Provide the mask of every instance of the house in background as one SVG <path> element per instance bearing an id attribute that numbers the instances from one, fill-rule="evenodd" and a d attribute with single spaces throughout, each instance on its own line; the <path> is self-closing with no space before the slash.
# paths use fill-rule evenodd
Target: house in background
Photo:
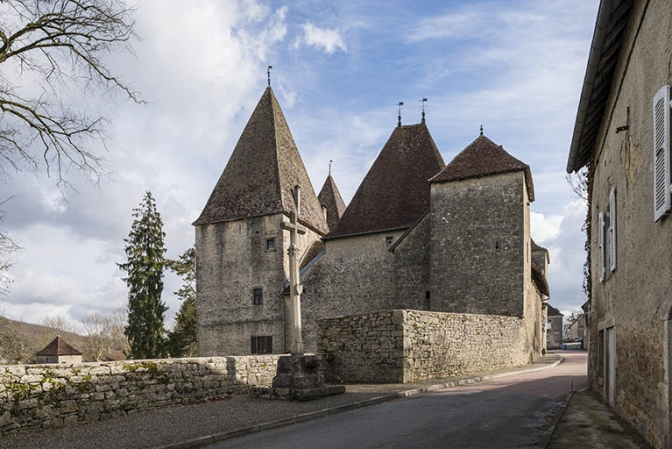
<path id="1" fill-rule="evenodd" d="M 584 315 L 579 315 L 576 319 L 567 329 L 567 338 L 571 341 L 580 341 L 578 340 L 585 341 L 586 339 L 586 328 L 585 324 Z"/>
<path id="2" fill-rule="evenodd" d="M 672 2 L 668 0 L 601 0 L 577 115 L 567 167 L 568 173 L 588 169 L 590 238 L 591 259 L 590 264 L 591 286 L 588 325 L 590 336 L 588 379 L 590 389 L 599 395 L 636 429 L 656 448 L 672 448 L 670 436 L 672 396 L 670 392 L 672 285 L 672 226 L 670 188 L 670 85 L 672 81 Z"/>
<path id="3" fill-rule="evenodd" d="M 546 349 L 559 349 L 562 343 L 563 325 L 563 314 L 557 309 L 549 304 L 547 314 Z"/>
<path id="4" fill-rule="evenodd" d="M 35 354 L 37 364 L 67 364 L 82 363 L 82 353 L 74 348 L 59 336 L 57 336 L 53 341 L 48 344 L 45 348 Z"/>

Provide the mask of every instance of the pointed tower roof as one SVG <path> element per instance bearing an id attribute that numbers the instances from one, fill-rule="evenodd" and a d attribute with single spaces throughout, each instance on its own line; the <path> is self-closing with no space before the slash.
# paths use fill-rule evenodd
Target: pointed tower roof
<path id="1" fill-rule="evenodd" d="M 323 186 L 318 196 L 318 200 L 322 206 L 326 207 L 327 217 L 327 223 L 330 230 L 333 230 L 343 214 L 346 208 L 345 204 L 343 200 L 332 176 L 329 174 L 325 181 Z"/>
<path id="2" fill-rule="evenodd" d="M 45 348 L 35 354 L 37 356 L 53 356 L 76 355 L 82 355 L 82 353 L 74 348 L 66 342 L 58 335 L 53 341 L 48 344 Z"/>
<path id="3" fill-rule="evenodd" d="M 325 238 L 333 238 L 357 234 L 362 234 L 409 227 L 429 208 L 430 187 L 428 179 L 440 171 L 445 164 L 425 124 L 419 124 L 396 127 L 367 174 L 337 225 Z"/>
<path id="4" fill-rule="evenodd" d="M 530 201 L 534 201 L 534 190 L 529 166 L 512 156 L 501 147 L 486 137 L 481 135 L 459 153 L 442 171 L 432 178 L 429 182 L 444 182 L 455 181 L 517 171 L 524 171 Z"/>
<path id="5" fill-rule="evenodd" d="M 248 121 L 236 146 L 204 209 L 193 225 L 199 225 L 284 212 L 288 213 L 295 210 L 292 189 L 297 185 L 301 186 L 301 202 L 300 221 L 305 225 L 323 234 L 328 231 L 322 210 L 282 111 L 272 89 L 268 86 Z"/>

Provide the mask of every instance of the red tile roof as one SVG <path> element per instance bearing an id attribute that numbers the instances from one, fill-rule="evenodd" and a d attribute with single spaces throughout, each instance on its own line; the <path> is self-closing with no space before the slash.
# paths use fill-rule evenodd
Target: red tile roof
<path id="1" fill-rule="evenodd" d="M 396 127 L 367 174 L 337 225 L 325 238 L 332 238 L 406 228 L 410 226 L 429 209 L 430 187 L 428 179 L 440 171 L 445 164 L 425 124 L 419 124 Z"/>
<path id="2" fill-rule="evenodd" d="M 56 356 L 77 355 L 81 355 L 83 354 L 71 346 L 66 342 L 58 335 L 53 341 L 48 344 L 45 348 L 35 354 L 37 356 Z"/>
<path id="3" fill-rule="evenodd" d="M 205 207 L 194 225 L 199 225 L 284 212 L 288 214 L 295 209 L 292 191 L 297 184 L 301 187 L 301 202 L 300 221 L 305 225 L 321 233 L 326 233 L 328 230 L 324 215 L 282 111 L 272 90 L 269 86 L 265 91 L 250 118 L 234 150 Z"/>
<path id="4" fill-rule="evenodd" d="M 446 182 L 455 181 L 517 171 L 524 171 L 530 201 L 534 201 L 534 192 L 531 174 L 529 166 L 507 153 L 501 145 L 497 145 L 488 138 L 481 135 L 457 155 L 442 171 L 432 178 L 429 182 Z"/>
<path id="5" fill-rule="evenodd" d="M 318 199 L 321 205 L 326 207 L 327 211 L 327 223 L 330 230 L 333 230 L 343 214 L 346 208 L 345 204 L 343 200 L 332 176 L 329 174 L 318 196 Z"/>

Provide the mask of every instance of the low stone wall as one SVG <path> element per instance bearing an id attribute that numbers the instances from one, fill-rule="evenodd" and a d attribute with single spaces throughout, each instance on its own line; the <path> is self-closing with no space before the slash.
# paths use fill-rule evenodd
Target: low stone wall
<path id="1" fill-rule="evenodd" d="M 515 317 L 486 315 L 446 313 L 411 310 L 394 310 L 374 313 L 324 319 L 320 320 L 319 350 L 331 364 L 332 381 L 385 383 L 394 382 L 411 382 L 420 380 L 472 374 L 526 364 L 532 360 L 531 350 L 526 347 L 523 320 Z"/>
<path id="2" fill-rule="evenodd" d="M 208 358 L 166 359 L 76 364 L 70 365 L 10 365 L 0 366 L 0 436 L 28 429 L 61 427 L 82 422 L 89 422 L 129 414 L 148 409 L 249 392 L 251 386 L 269 386 L 275 374 L 279 355 Z"/>

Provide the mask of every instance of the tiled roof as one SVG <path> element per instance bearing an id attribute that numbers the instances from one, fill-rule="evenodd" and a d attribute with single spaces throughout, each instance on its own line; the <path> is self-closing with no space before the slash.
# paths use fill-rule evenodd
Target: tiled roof
<path id="1" fill-rule="evenodd" d="M 300 262 L 299 269 L 301 270 L 307 266 L 315 257 L 322 252 L 325 248 L 324 242 L 320 240 L 315 240 L 311 245 L 305 252 Z"/>
<path id="2" fill-rule="evenodd" d="M 545 277 L 542 272 L 540 268 L 533 264 L 532 263 L 531 268 L 532 281 L 534 282 L 537 289 L 541 294 L 546 296 L 550 296 L 549 287 Z"/>
<path id="3" fill-rule="evenodd" d="M 504 150 L 502 146 L 496 144 L 482 134 L 457 155 L 442 171 L 432 178 L 429 182 L 444 182 L 457 181 L 472 178 L 477 178 L 509 172 L 524 171 L 530 201 L 534 201 L 534 192 L 531 174 L 529 166 L 512 156 Z"/>
<path id="4" fill-rule="evenodd" d="M 531 247 L 533 252 L 538 251 L 543 251 L 548 253 L 548 251 L 546 248 L 539 246 L 532 238 L 531 240 Z"/>
<path id="5" fill-rule="evenodd" d="M 367 174 L 337 225 L 325 238 L 333 238 L 409 227 L 429 209 L 430 186 L 428 179 L 440 171 L 445 164 L 425 124 L 419 124 L 396 127 Z"/>
<path id="6" fill-rule="evenodd" d="M 250 118 L 225 168 L 200 216 L 193 225 L 200 225 L 283 212 L 288 213 L 295 209 L 292 191 L 295 185 L 301 186 L 301 201 L 300 222 L 321 233 L 328 231 L 322 210 L 282 111 L 272 90 L 269 86 L 265 91 Z"/>
<path id="7" fill-rule="evenodd" d="M 35 354 L 37 356 L 56 356 L 77 355 L 81 355 L 83 354 L 71 346 L 66 342 L 58 335 L 53 341 L 48 344 L 45 348 Z"/>
<path id="8" fill-rule="evenodd" d="M 318 199 L 321 205 L 326 207 L 327 211 L 327 223 L 330 230 L 333 230 L 343 214 L 346 208 L 345 204 L 343 200 L 332 176 L 329 174 L 318 196 Z"/>
<path id="9" fill-rule="evenodd" d="M 563 316 L 563 315 L 560 311 L 549 304 L 548 305 L 548 310 L 547 314 L 549 317 L 552 316 Z"/>

